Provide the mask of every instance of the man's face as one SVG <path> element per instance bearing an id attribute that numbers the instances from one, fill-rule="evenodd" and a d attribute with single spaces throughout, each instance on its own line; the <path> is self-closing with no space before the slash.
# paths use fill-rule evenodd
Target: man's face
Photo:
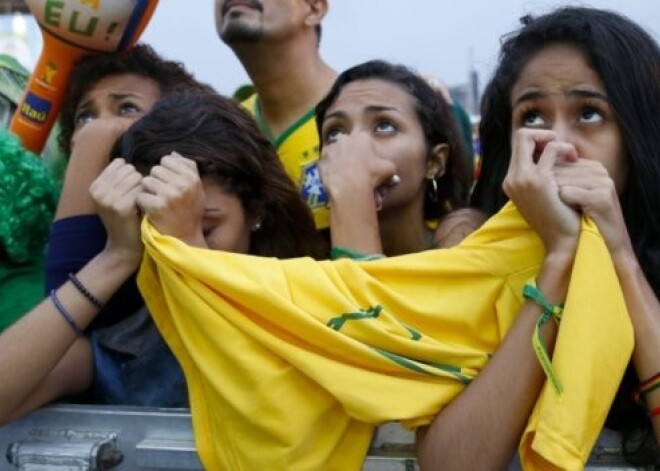
<path id="1" fill-rule="evenodd" d="M 304 18 L 309 9 L 308 0 L 215 0 L 215 9 L 216 29 L 221 39 L 229 45 L 246 42 L 257 42 L 263 39 L 275 39 L 285 37 L 297 29 L 304 27 Z"/>

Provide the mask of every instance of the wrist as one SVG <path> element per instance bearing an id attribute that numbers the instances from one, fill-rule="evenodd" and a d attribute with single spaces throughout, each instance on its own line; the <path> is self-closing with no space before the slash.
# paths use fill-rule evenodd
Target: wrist
<path id="1" fill-rule="evenodd" d="M 126 275 L 127 276 L 134 272 L 138 267 L 141 261 L 142 255 L 142 251 L 138 252 L 125 249 L 114 248 L 110 246 L 106 246 L 106 248 L 97 255 L 93 260 L 103 273 L 110 274 L 115 273 L 120 276 Z"/>
<path id="2" fill-rule="evenodd" d="M 361 206 L 366 202 L 376 213 L 376 205 L 374 195 L 374 191 L 370 185 L 352 185 L 342 184 L 328 190 L 329 202 L 330 207 L 338 208 L 343 206 L 347 208 L 352 208 L 356 205 Z"/>
<path id="3" fill-rule="evenodd" d="M 180 213 L 173 214 L 168 218 L 160 216 L 158 217 L 150 216 L 149 220 L 152 225 L 161 235 L 169 237 L 175 238 L 191 246 L 207 248 L 201 225 L 195 223 L 202 220 L 203 214 L 192 214 L 192 217 L 185 217 Z"/>
<path id="4" fill-rule="evenodd" d="M 627 250 L 621 250 L 611 254 L 611 258 L 616 271 L 621 274 L 636 274 L 641 273 L 641 268 L 636 256 L 632 250 L 625 249 Z"/>
<path id="5" fill-rule="evenodd" d="M 324 186 L 330 197 L 331 198 L 339 198 L 345 196 L 351 198 L 356 194 L 372 194 L 374 190 L 372 181 L 367 178 L 363 178 L 358 175 L 348 175 L 338 178 L 323 180 Z"/>
<path id="6" fill-rule="evenodd" d="M 537 278 L 538 287 L 542 290 L 548 300 L 553 303 L 564 303 L 574 259 L 574 252 L 561 251 L 549 252 L 545 257 L 544 262 Z"/>
<path id="7" fill-rule="evenodd" d="M 550 258 L 556 262 L 562 262 L 570 261 L 571 265 L 576 252 L 579 240 L 579 236 L 566 236 L 555 239 L 550 242 L 544 241 L 544 245 L 546 249 L 546 259 Z"/>
<path id="8" fill-rule="evenodd" d="M 554 250 L 546 253 L 541 272 L 547 272 L 563 276 L 569 273 L 572 267 L 575 257 L 575 250 Z"/>

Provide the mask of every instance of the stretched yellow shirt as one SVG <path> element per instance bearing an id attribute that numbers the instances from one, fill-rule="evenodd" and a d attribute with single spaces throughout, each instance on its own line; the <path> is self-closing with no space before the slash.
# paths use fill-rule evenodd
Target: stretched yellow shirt
<path id="1" fill-rule="evenodd" d="M 206 468 L 216 470 L 343 470 L 361 469 L 375 425 L 399 419 L 411 427 L 426 424 L 476 376 L 499 345 L 522 305 L 522 285 L 537 273 L 543 258 L 542 243 L 510 204 L 457 247 L 362 263 L 349 260 L 318 262 L 308 259 L 277 260 L 192 248 L 174 238 L 161 235 L 144 220 L 145 256 L 139 277 L 140 287 L 154 320 L 180 362 L 187 378 L 197 447 Z M 623 299 L 605 245 L 593 224 L 585 220 L 553 361 L 565 391 L 559 399 L 552 390 L 543 390 L 522 443 L 522 463 L 532 469 L 581 469 L 601 427 L 632 350 L 632 335 Z"/>

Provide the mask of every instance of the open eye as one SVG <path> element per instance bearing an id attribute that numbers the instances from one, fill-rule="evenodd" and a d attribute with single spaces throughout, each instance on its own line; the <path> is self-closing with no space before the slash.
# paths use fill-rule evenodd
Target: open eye
<path id="1" fill-rule="evenodd" d="M 540 112 L 536 110 L 529 110 L 522 115 L 522 124 L 524 127 L 537 128 L 542 127 L 546 124 Z"/>
<path id="2" fill-rule="evenodd" d="M 331 126 L 326 129 L 323 134 L 323 138 L 324 144 L 331 144 L 335 142 L 343 131 L 341 127 L 337 126 Z"/>
<path id="3" fill-rule="evenodd" d="M 143 112 L 142 108 L 138 106 L 131 102 L 124 102 L 119 105 L 118 112 L 119 116 L 124 116 L 141 113 Z"/>
<path id="4" fill-rule="evenodd" d="M 579 118 L 580 122 L 589 124 L 598 123 L 602 122 L 604 120 L 604 116 L 602 112 L 598 108 L 591 106 L 587 106 L 582 109 Z"/>
<path id="5" fill-rule="evenodd" d="M 375 132 L 378 134 L 392 134 L 396 132 L 397 128 L 391 121 L 387 120 L 382 120 L 377 123 L 375 127 Z"/>
<path id="6" fill-rule="evenodd" d="M 80 127 L 92 121 L 95 117 L 91 111 L 87 110 L 81 110 L 75 114 L 74 119 L 74 124 L 76 128 Z"/>

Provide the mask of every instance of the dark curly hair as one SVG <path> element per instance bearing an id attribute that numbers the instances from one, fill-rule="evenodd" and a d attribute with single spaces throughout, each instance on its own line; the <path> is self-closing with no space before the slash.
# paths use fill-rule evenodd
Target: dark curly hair
<path id="1" fill-rule="evenodd" d="M 113 151 L 113 156 L 121 156 L 145 175 L 153 166 L 158 165 L 162 157 L 174 151 L 196 162 L 200 175 L 210 177 L 240 199 L 247 212 L 262 215 L 261 228 L 251 234 L 250 254 L 283 258 L 309 256 L 318 259 L 327 258 L 327 244 L 316 231 L 312 215 L 293 182 L 287 175 L 273 146 L 262 134 L 252 116 L 236 102 L 216 94 L 176 91 L 161 98 L 147 114 L 133 124 L 120 138 Z"/>
<path id="2" fill-rule="evenodd" d="M 152 79 L 157 83 L 162 94 L 178 88 L 190 88 L 208 92 L 214 92 L 213 88 L 196 80 L 192 74 L 187 71 L 181 63 L 164 59 L 157 54 L 154 49 L 145 44 L 138 44 L 129 50 L 110 53 L 103 53 L 84 56 L 76 63 L 70 76 L 65 97 L 59 115 L 60 133 L 58 137 L 58 144 L 63 153 L 68 157 L 71 151 L 71 139 L 75 130 L 75 120 L 76 110 L 84 95 L 99 81 L 107 77 L 126 74 L 134 74 Z"/>
<path id="3" fill-rule="evenodd" d="M 591 68 L 600 76 L 619 125 L 629 164 L 629 175 L 620 199 L 622 210 L 637 258 L 656 296 L 660 298 L 660 193 L 657 188 L 660 175 L 660 49 L 654 39 L 639 26 L 624 16 L 610 11 L 580 7 L 565 7 L 536 18 L 527 16 L 522 19 L 523 27 L 505 38 L 501 47 L 499 64 L 482 97 L 480 132 L 482 155 L 482 169 L 480 179 L 474 190 L 471 203 L 491 215 L 498 211 L 507 200 L 501 186 L 508 168 L 511 154 L 512 110 L 510 99 L 511 91 L 525 65 L 539 52 L 554 44 L 569 44 L 580 50 Z M 608 425 L 624 431 L 624 449 L 629 460 L 635 463 L 651 463 L 658 459 L 657 445 L 644 411 L 630 400 L 631 390 L 639 382 L 633 370 L 629 366 L 608 418 Z"/>
<path id="4" fill-rule="evenodd" d="M 339 75 L 327 95 L 316 107 L 316 118 L 317 128 L 320 135 L 327 111 L 337 98 L 345 86 L 356 81 L 374 79 L 390 82 L 403 88 L 414 100 L 418 118 L 425 135 L 427 150 L 440 143 L 446 143 L 449 147 L 449 157 L 446 164 L 446 172 L 437 181 L 438 194 L 436 198 L 429 197 L 429 191 L 425 191 L 424 216 L 426 220 L 439 219 L 450 211 L 464 207 L 467 202 L 470 180 L 466 157 L 462 139 L 451 112 L 450 107 L 428 84 L 421 76 L 403 65 L 397 65 L 379 60 L 373 60 L 350 68 Z"/>

